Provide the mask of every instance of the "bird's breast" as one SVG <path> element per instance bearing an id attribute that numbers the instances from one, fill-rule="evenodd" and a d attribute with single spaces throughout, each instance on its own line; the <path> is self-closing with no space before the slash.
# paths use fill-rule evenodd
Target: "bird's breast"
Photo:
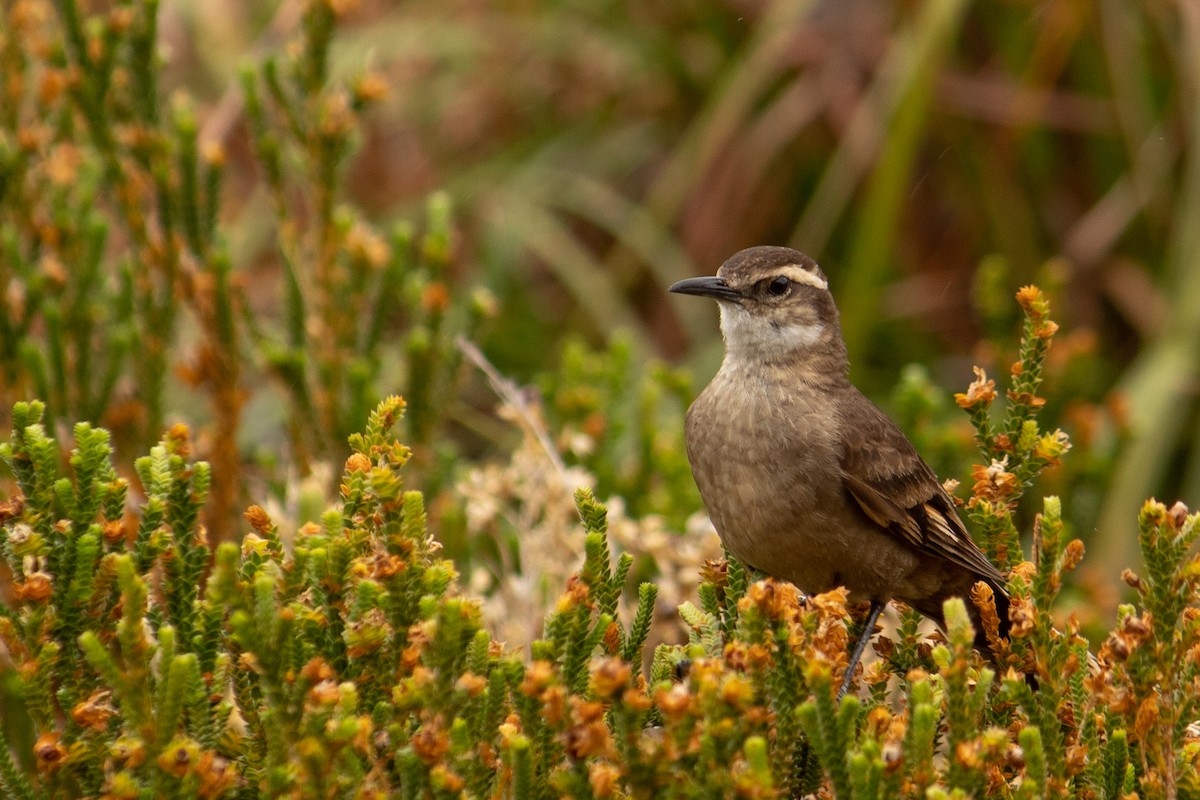
<path id="1" fill-rule="evenodd" d="M 838 571 L 825 540 L 829 522 L 843 510 L 845 500 L 841 486 L 837 446 L 836 412 L 825 406 L 821 393 L 797 384 L 765 380 L 761 377 L 723 369 L 690 407 L 686 424 L 686 443 L 694 477 L 713 523 L 727 548 L 741 560 L 767 572 L 790 579 L 808 592 L 824 589 Z"/>

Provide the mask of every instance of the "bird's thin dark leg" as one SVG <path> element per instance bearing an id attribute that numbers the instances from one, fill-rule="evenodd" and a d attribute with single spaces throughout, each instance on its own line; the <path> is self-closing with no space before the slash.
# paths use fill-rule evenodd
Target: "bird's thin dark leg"
<path id="1" fill-rule="evenodd" d="M 837 695 L 837 699 L 839 702 L 849 689 L 855 670 L 872 635 L 878 618 L 886 603 L 873 600 L 861 634 L 854 648 L 841 685 Z"/>

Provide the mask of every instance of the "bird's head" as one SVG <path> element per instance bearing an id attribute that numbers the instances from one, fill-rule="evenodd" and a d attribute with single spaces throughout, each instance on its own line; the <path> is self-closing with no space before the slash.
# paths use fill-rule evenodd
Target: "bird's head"
<path id="1" fill-rule="evenodd" d="M 845 358 L 837 311 L 824 274 L 811 258 L 791 248 L 760 246 L 740 251 L 726 261 L 714 276 L 697 277 L 677 282 L 668 289 L 672 292 L 711 297 L 719 302 L 721 328 L 729 355 L 775 362 L 797 358 L 806 360 L 817 354 Z"/>

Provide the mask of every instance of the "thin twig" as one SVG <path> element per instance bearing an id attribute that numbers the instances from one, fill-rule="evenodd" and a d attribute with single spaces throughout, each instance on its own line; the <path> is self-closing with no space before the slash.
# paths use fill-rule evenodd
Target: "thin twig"
<path id="1" fill-rule="evenodd" d="M 493 390 L 502 401 L 517 412 L 520 423 L 527 433 L 535 438 L 543 449 L 566 486 L 567 479 L 567 468 L 536 413 L 531 407 L 524 392 L 518 384 L 502 375 L 475 344 L 461 335 L 456 338 L 456 346 L 487 378 Z"/>

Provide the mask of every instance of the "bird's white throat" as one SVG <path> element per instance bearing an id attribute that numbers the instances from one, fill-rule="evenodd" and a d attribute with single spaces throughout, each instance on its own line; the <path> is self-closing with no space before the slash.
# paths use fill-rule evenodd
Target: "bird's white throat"
<path id="1" fill-rule="evenodd" d="M 720 326 L 725 340 L 728 353 L 742 352 L 755 353 L 762 357 L 772 359 L 810 348 L 819 342 L 826 327 L 822 322 L 781 324 L 777 325 L 770 319 L 752 314 L 740 305 L 729 302 L 719 302 L 720 316 Z"/>

